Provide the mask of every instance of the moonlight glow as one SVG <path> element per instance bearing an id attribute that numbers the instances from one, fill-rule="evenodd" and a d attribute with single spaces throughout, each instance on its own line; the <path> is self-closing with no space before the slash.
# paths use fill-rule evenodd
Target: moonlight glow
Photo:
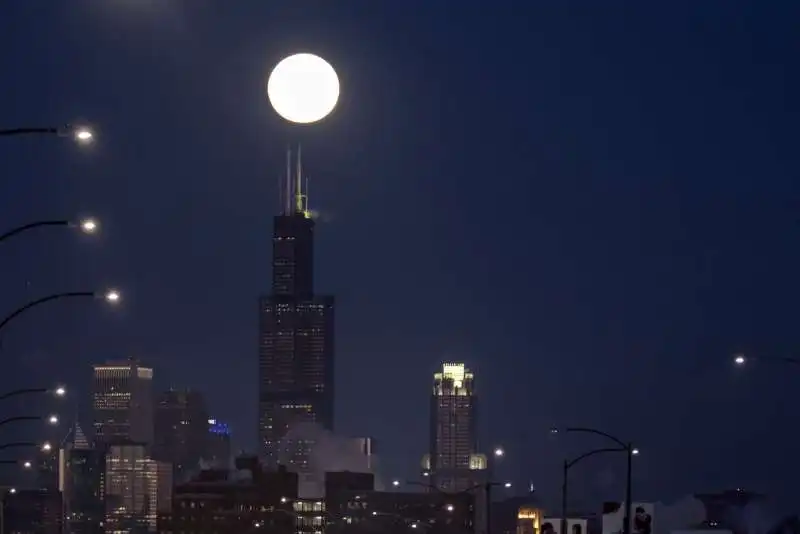
<path id="1" fill-rule="evenodd" d="M 333 68 L 328 62 L 316 55 L 304 53 L 290 56 L 278 63 L 268 78 L 267 91 L 270 102 L 277 113 L 290 122 L 307 124 L 319 121 L 332 112 L 338 100 L 340 89 L 338 76 Z"/>

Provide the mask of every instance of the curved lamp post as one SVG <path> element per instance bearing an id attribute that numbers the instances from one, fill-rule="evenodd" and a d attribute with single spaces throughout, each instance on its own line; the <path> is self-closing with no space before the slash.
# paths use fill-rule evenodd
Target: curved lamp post
<path id="1" fill-rule="evenodd" d="M 44 452 L 48 452 L 53 449 L 49 442 L 40 443 L 32 442 L 20 441 L 18 442 L 12 442 L 0 444 L 0 450 L 12 448 L 32 447 L 41 448 L 39 449 Z"/>
<path id="2" fill-rule="evenodd" d="M 62 386 L 58 386 L 54 388 L 27 388 L 14 390 L 0 395 L 0 401 L 2 401 L 16 396 L 28 394 L 36 394 L 51 393 L 57 397 L 62 397 L 66 395 L 66 389 Z"/>
<path id="3" fill-rule="evenodd" d="M 793 365 L 800 365 L 800 359 L 788 357 L 776 357 L 748 356 L 742 353 L 733 355 L 733 364 L 739 367 L 743 367 L 750 361 L 762 361 Z"/>
<path id="4" fill-rule="evenodd" d="M 15 416 L 7 418 L 0 420 L 0 427 L 10 423 L 16 422 L 29 421 L 40 421 L 45 420 L 49 424 L 54 425 L 58 424 L 59 420 L 56 415 L 51 415 L 45 418 L 41 416 Z"/>
<path id="5" fill-rule="evenodd" d="M 66 298 L 81 297 L 86 297 L 101 298 L 107 302 L 115 305 L 121 298 L 120 292 L 113 290 L 108 290 L 102 293 L 92 292 L 66 292 L 58 293 L 37 299 L 26 304 L 14 311 L 3 319 L 0 323 L 0 332 L 13 320 L 27 311 L 38 306 L 49 302 Z"/>
<path id="6" fill-rule="evenodd" d="M 27 127 L 4 129 L 0 129 L 0 136 L 35 135 L 54 135 L 62 137 L 71 137 L 78 142 L 84 144 L 92 141 L 94 137 L 93 133 L 88 127 L 84 126 L 66 125 L 62 127 Z"/>
<path id="7" fill-rule="evenodd" d="M 596 449 L 586 453 L 570 461 L 565 460 L 563 464 L 561 533 L 566 533 L 567 525 L 566 513 L 568 494 L 568 470 L 577 463 L 589 457 L 603 453 L 626 453 L 627 461 L 625 507 L 623 534 L 630 534 L 630 528 L 632 489 L 632 457 L 639 454 L 639 450 L 634 447 L 632 443 L 623 441 L 608 433 L 593 428 L 577 427 L 568 427 L 563 429 L 552 429 L 551 433 L 587 433 L 601 436 L 613 442 L 619 446 Z"/>
<path id="8" fill-rule="evenodd" d="M 63 226 L 74 227 L 87 234 L 93 234 L 98 230 L 99 224 L 94 218 L 86 218 L 77 222 L 66 220 L 45 220 L 28 223 L 12 229 L 0 235 L 0 242 L 26 231 L 41 227 L 50 226 Z"/>

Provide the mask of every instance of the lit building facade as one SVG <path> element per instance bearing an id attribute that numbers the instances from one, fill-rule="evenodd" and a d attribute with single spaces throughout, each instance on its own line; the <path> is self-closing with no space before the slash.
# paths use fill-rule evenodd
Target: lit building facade
<path id="1" fill-rule="evenodd" d="M 141 365 L 138 361 L 131 359 L 125 361 L 94 365 L 93 394 L 93 424 L 97 441 L 107 444 L 129 441 L 152 445 L 154 428 L 153 391 L 152 387 L 153 369 Z"/>
<path id="2" fill-rule="evenodd" d="M 150 458 L 145 445 L 129 443 L 109 446 L 105 463 L 105 532 L 117 534 L 140 532 L 156 532 L 158 514 L 159 510 L 169 510 L 171 506 L 172 466 L 162 462 L 158 462 Z"/>
<path id="3" fill-rule="evenodd" d="M 153 449 L 153 459 L 172 464 L 176 480 L 181 480 L 190 473 L 197 470 L 201 459 L 205 454 L 208 438 L 208 413 L 205 400 L 201 393 L 191 390 L 176 390 L 172 389 L 159 394 L 155 410 L 155 443 Z"/>
<path id="4" fill-rule="evenodd" d="M 272 293 L 259 299 L 259 382 L 258 433 L 261 444 L 260 454 L 267 466 L 282 464 L 295 471 L 304 472 L 309 470 L 309 458 L 313 442 L 305 438 L 285 438 L 291 427 L 299 423 L 316 423 L 328 430 L 333 430 L 334 408 L 334 304 L 333 297 L 315 295 L 313 281 L 314 221 L 307 207 L 307 199 L 302 189 L 302 169 L 298 153 L 296 172 L 292 180 L 291 153 L 287 162 L 286 203 L 282 214 L 274 217 L 272 276 Z"/>
<path id="5" fill-rule="evenodd" d="M 444 363 L 440 372 L 435 373 L 431 400 L 429 473 L 434 486 L 445 492 L 457 492 L 467 490 L 480 481 L 477 475 L 485 473 L 486 461 L 485 456 L 477 454 L 476 413 L 476 398 L 474 388 L 474 374 L 462 363 Z"/>

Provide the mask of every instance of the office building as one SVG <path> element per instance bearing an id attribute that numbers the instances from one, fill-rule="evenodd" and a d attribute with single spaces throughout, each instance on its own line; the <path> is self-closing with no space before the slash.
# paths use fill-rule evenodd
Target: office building
<path id="1" fill-rule="evenodd" d="M 94 365 L 93 396 L 93 422 L 96 438 L 101 443 L 108 444 L 131 441 L 152 446 L 154 427 L 153 394 L 152 387 L 153 369 L 142 365 L 134 359 L 123 361 Z"/>
<path id="2" fill-rule="evenodd" d="M 176 480 L 183 480 L 185 476 L 199 468 L 199 463 L 205 452 L 208 436 L 208 413 L 205 400 L 201 393 L 189 389 L 179 390 L 171 389 L 158 395 L 155 410 L 155 441 L 153 449 L 153 459 L 172 464 Z"/>
<path id="3" fill-rule="evenodd" d="M 227 469 L 232 461 L 231 438 L 231 431 L 229 425 L 214 418 L 210 418 L 207 423 L 207 444 L 203 459 L 206 464 L 216 469 Z"/>
<path id="4" fill-rule="evenodd" d="M 156 532 L 158 512 L 171 510 L 172 465 L 152 460 L 148 454 L 147 447 L 143 444 L 128 443 L 109 446 L 105 462 L 105 532 L 121 533 L 140 532 Z"/>
<path id="5" fill-rule="evenodd" d="M 476 411 L 476 398 L 474 390 L 474 374 L 462 363 L 444 363 L 440 372 L 435 373 L 431 401 L 430 424 L 430 453 L 429 458 L 431 483 L 442 491 L 451 492 L 465 491 L 475 485 L 477 470 L 485 467 L 485 458 L 477 454 Z"/>
<path id="6" fill-rule="evenodd" d="M 70 439 L 59 451 L 59 489 L 63 497 L 63 506 L 66 531 L 72 534 L 100 534 L 104 533 L 102 525 L 105 518 L 105 450 L 91 446 L 80 426 L 76 422 Z"/>
<path id="7" fill-rule="evenodd" d="M 258 433 L 261 444 L 260 454 L 267 466 L 285 465 L 292 471 L 307 472 L 313 440 L 303 437 L 293 438 L 289 429 L 300 423 L 316 423 L 328 430 L 333 430 L 334 406 L 333 373 L 334 359 L 334 297 L 316 295 L 313 284 L 315 223 L 308 208 L 308 199 L 303 190 L 303 172 L 299 151 L 293 178 L 291 152 L 287 160 L 287 174 L 283 212 L 274 218 L 272 277 L 272 293 L 260 299 L 259 336 L 259 379 Z"/>
<path id="8" fill-rule="evenodd" d="M 472 493 L 459 493 L 449 494 L 441 492 L 385 492 L 375 491 L 371 492 L 358 490 L 349 492 L 342 491 L 334 499 L 326 500 L 327 517 L 334 521 L 338 518 L 346 518 L 344 531 L 363 534 L 380 532 L 395 533 L 423 532 L 432 534 L 469 533 L 475 532 L 474 497 Z M 342 523 L 333 523 L 329 527 L 338 526 Z M 339 530 L 331 528 L 334 532 Z"/>
<path id="9" fill-rule="evenodd" d="M 0 516 L 3 534 L 62 534 L 63 522 L 62 499 L 59 491 L 50 489 L 35 489 L 31 490 L 20 490 L 13 493 L 4 492 L 0 497 Z"/>
<path id="10" fill-rule="evenodd" d="M 202 471 L 190 481 L 175 486 L 171 511 L 159 513 L 159 532 L 165 534 L 200 534 L 266 532 L 277 534 L 296 534 L 296 514 L 292 512 L 297 499 L 298 480 L 296 473 L 289 472 L 282 466 L 278 471 L 265 471 L 255 457 L 241 457 L 236 460 L 235 471 L 217 469 Z"/>

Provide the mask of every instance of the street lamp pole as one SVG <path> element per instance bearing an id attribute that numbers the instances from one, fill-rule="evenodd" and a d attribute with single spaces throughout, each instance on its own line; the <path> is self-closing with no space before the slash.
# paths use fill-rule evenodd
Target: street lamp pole
<path id="1" fill-rule="evenodd" d="M 120 298 L 119 292 L 111 290 L 102 295 L 95 292 L 88 291 L 76 292 L 64 292 L 54 294 L 34 300 L 26 304 L 14 311 L 3 319 L 0 323 L 0 331 L 2 331 L 11 321 L 30 309 L 49 302 L 65 298 L 82 297 L 97 297 L 104 298 L 107 302 L 116 303 Z"/>
<path id="2" fill-rule="evenodd" d="M 14 390 L 0 395 L 0 401 L 2 401 L 16 396 L 28 394 L 42 394 L 51 392 L 58 397 L 63 397 L 66 393 L 66 389 L 60 386 L 55 388 L 26 388 Z"/>
<path id="3" fill-rule="evenodd" d="M 578 463 L 592 456 L 604 453 L 613 453 L 624 452 L 628 449 L 618 447 L 616 448 L 602 448 L 593 450 L 583 454 L 571 460 L 564 460 L 563 464 L 562 483 L 561 508 L 561 534 L 567 534 L 567 519 L 568 497 L 568 470 Z"/>
<path id="4" fill-rule="evenodd" d="M 80 142 L 88 142 L 92 140 L 93 134 L 91 130 L 85 127 L 66 125 L 62 127 L 27 127 L 0 129 L 0 136 L 38 135 L 55 135 L 63 137 L 71 137 Z"/>
<path id="5" fill-rule="evenodd" d="M 49 226 L 68 226 L 70 221 L 64 220 L 45 220 L 26 224 L 15 228 L 6 232 L 0 236 L 0 242 L 13 236 L 28 230 L 40 227 Z"/>
<path id="6" fill-rule="evenodd" d="M 756 361 L 762 361 L 793 365 L 800 365 L 800 359 L 790 357 L 774 356 L 748 356 L 741 354 L 735 354 L 733 358 L 733 362 L 736 366 L 743 367 L 751 360 Z"/>
<path id="7" fill-rule="evenodd" d="M 45 220 L 28 223 L 12 229 L 0 235 L 0 242 L 26 231 L 41 227 L 50 226 L 75 226 L 85 233 L 89 234 L 93 233 L 97 230 L 98 224 L 96 220 L 92 219 L 84 219 L 76 223 L 68 220 Z"/>
<path id="8" fill-rule="evenodd" d="M 567 433 L 588 433 L 601 436 L 616 443 L 619 447 L 610 449 L 600 449 L 591 452 L 577 459 L 570 464 L 566 464 L 564 475 L 564 486 L 567 479 L 566 472 L 570 466 L 587 457 L 600 452 L 625 452 L 627 457 L 626 487 L 625 496 L 625 509 L 623 527 L 623 534 L 630 534 L 631 530 L 632 492 L 632 457 L 638 452 L 631 442 L 625 442 L 610 434 L 596 429 L 583 427 L 568 427 L 563 430 Z M 562 526 L 565 530 L 566 517 L 562 517 Z M 562 506 L 563 504 L 563 494 L 566 492 L 562 486 Z M 562 531 L 561 534 L 568 534 Z"/>
<path id="9" fill-rule="evenodd" d="M 33 420 L 39 421 L 43 419 L 41 416 L 15 416 L 0 420 L 0 427 L 13 422 L 30 421 L 35 421 Z"/>
<path id="10" fill-rule="evenodd" d="M 4 450 L 10 448 L 32 447 L 36 447 L 40 444 L 33 442 L 25 442 L 19 441 L 21 442 L 12 442 L 0 444 L 0 450 Z"/>

